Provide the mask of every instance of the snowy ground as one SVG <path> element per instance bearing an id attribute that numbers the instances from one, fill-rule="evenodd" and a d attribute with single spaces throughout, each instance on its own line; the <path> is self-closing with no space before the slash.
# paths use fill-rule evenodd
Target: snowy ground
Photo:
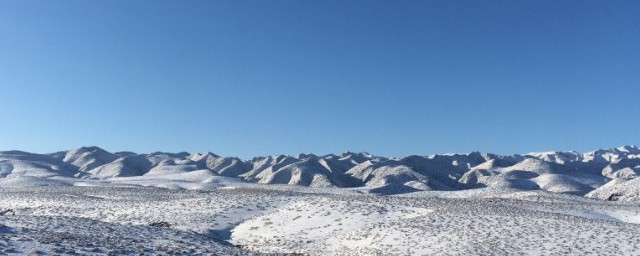
<path id="1" fill-rule="evenodd" d="M 514 191 L 482 189 L 455 191 L 429 191 L 390 196 L 371 195 L 356 189 L 316 189 L 288 186 L 278 187 L 264 186 L 224 187 L 205 190 L 189 190 L 134 187 L 68 186 L 43 186 L 19 188 L 0 188 L 0 211 L 13 210 L 0 216 L 0 254 L 29 254 L 36 253 L 59 254 L 203 254 L 236 255 L 268 253 L 323 255 L 558 255 L 633 255 L 640 251 L 640 203 L 608 202 L 542 191 Z M 167 222 L 171 227 L 151 227 L 156 222 Z"/>

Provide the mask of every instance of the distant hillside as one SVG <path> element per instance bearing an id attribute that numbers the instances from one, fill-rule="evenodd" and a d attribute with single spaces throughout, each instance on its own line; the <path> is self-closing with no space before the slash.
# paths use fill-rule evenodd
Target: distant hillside
<path id="1" fill-rule="evenodd" d="M 161 181 L 168 178 L 199 183 L 217 182 L 229 178 L 249 183 L 268 184 L 286 184 L 321 188 L 330 187 L 364 187 L 373 193 L 388 194 L 430 190 L 458 190 L 478 188 L 529 190 L 540 190 L 599 198 L 605 200 L 640 200 L 638 185 L 640 174 L 640 149 L 634 145 L 585 153 L 571 152 L 551 152 L 504 156 L 486 153 L 450 154 L 426 156 L 412 156 L 390 159 L 369 154 L 348 152 L 338 155 L 333 154 L 320 156 L 310 154 L 269 156 L 244 160 L 233 157 L 224 157 L 211 153 L 172 153 L 156 152 L 148 154 L 137 154 L 129 152 L 111 153 L 97 147 L 87 147 L 49 154 L 36 154 L 18 151 L 0 151 L 0 185 L 39 185 L 60 182 L 71 179 L 109 181 L 126 178 L 137 178 Z"/>

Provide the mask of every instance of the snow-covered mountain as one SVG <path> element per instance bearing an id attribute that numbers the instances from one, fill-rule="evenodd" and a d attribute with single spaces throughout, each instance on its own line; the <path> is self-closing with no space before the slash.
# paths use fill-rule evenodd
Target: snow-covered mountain
<path id="1" fill-rule="evenodd" d="M 211 153 L 172 153 L 156 152 L 148 154 L 137 154 L 129 152 L 111 153 L 97 147 L 87 147 L 49 154 L 36 154 L 18 151 L 0 152 L 0 185 L 25 184 L 34 181 L 41 185 L 46 180 L 62 182 L 72 180 L 86 181 L 95 180 L 107 182 L 134 178 L 154 180 L 159 183 L 166 179 L 205 183 L 231 178 L 249 183 L 268 184 L 284 184 L 314 187 L 363 187 L 374 193 L 385 194 L 432 190 L 457 190 L 479 188 L 530 190 L 541 190 L 613 200 L 639 200 L 637 183 L 640 178 L 640 149 L 634 145 L 616 148 L 605 149 L 587 153 L 569 152 L 548 152 L 505 156 L 475 152 L 467 154 L 451 154 L 424 156 L 412 156 L 390 159 L 369 154 L 348 152 L 338 155 L 333 154 L 321 156 L 310 154 L 301 154 L 297 156 L 279 156 L 257 157 L 247 161 L 232 157 L 224 157 Z"/>

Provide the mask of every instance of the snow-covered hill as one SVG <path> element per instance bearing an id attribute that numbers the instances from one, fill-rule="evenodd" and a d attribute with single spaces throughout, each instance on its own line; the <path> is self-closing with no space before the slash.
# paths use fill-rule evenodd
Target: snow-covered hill
<path id="1" fill-rule="evenodd" d="M 608 202 L 543 191 L 501 191 L 490 189 L 447 191 L 428 191 L 392 196 L 377 196 L 359 193 L 354 189 L 328 188 L 310 188 L 298 186 L 255 185 L 245 188 L 222 188 L 205 191 L 177 190 L 150 188 L 51 186 L 20 188 L 0 187 L 0 255 L 7 255 L 617 255 L 637 255 L 640 250 L 640 202 Z M 116 179 L 131 179 L 137 177 L 122 177 Z M 385 170 L 407 167 L 390 167 Z"/>
<path id="2" fill-rule="evenodd" d="M 440 190 L 444 191 L 483 188 L 526 190 L 540 190 L 614 200 L 637 200 L 637 187 L 629 184 L 637 184 L 637 179 L 640 175 L 640 149 L 633 145 L 585 153 L 571 152 L 548 152 L 505 156 L 475 152 L 467 154 L 450 154 L 426 156 L 412 156 L 390 159 L 369 154 L 348 152 L 338 155 L 333 154 L 321 156 L 310 154 L 270 156 L 243 160 L 233 157 L 224 157 L 211 153 L 172 153 L 156 152 L 148 154 L 137 154 L 129 152 L 111 153 L 97 147 L 87 147 L 49 154 L 36 154 L 18 151 L 0 152 L 0 186 L 49 184 L 86 185 L 92 182 L 152 186 L 174 188 L 201 188 L 230 183 L 285 184 L 321 188 L 331 187 L 356 188 L 373 193 L 390 194 L 418 191 Z"/>

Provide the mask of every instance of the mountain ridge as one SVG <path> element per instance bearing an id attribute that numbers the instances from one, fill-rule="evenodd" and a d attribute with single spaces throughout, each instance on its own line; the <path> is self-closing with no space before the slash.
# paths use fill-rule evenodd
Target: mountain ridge
<path id="1" fill-rule="evenodd" d="M 627 182 L 640 179 L 640 148 L 630 145 L 615 148 L 601 149 L 585 153 L 572 151 L 501 155 L 478 152 L 463 154 L 438 154 L 426 156 L 412 155 L 399 158 L 387 158 L 364 152 L 346 152 L 339 154 L 318 155 L 307 153 L 295 156 L 283 155 L 256 157 L 246 161 L 236 157 L 226 157 L 211 153 L 180 153 L 155 152 L 144 154 L 129 152 L 112 153 L 95 146 L 80 148 L 48 154 L 38 154 L 21 151 L 0 151 L 0 185 L 12 180 L 41 178 L 48 179 L 75 178 L 81 180 L 110 181 L 123 178 L 150 177 L 158 181 L 168 177 L 203 183 L 217 180 L 221 177 L 233 178 L 247 183 L 296 185 L 310 187 L 368 188 L 372 191 L 383 191 L 388 194 L 425 190 L 458 190 L 482 188 L 528 190 L 539 190 L 608 199 L 614 194 L 625 200 L 638 200 L 639 196 L 634 185 L 639 181 Z M 194 176 L 188 174 L 199 170 L 206 170 Z"/>

